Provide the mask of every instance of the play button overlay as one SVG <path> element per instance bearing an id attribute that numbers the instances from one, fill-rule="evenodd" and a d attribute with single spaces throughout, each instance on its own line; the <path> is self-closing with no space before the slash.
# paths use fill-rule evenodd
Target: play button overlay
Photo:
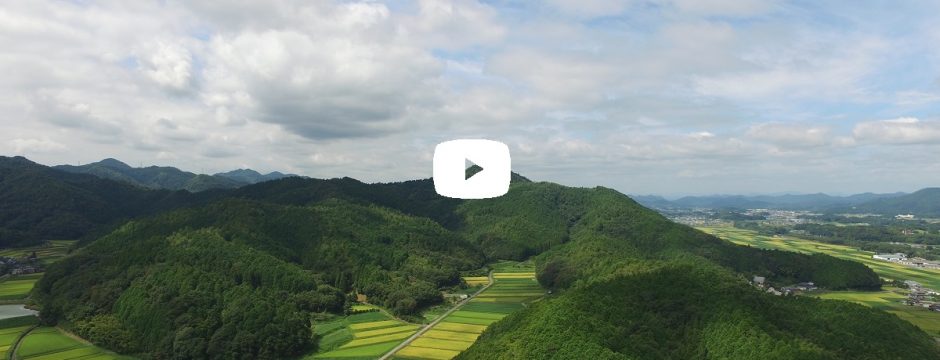
<path id="1" fill-rule="evenodd" d="M 511 176 L 511 161 L 508 146 L 500 142 L 482 139 L 460 139 L 441 143 L 436 146 L 433 159 L 433 179 L 436 192 L 441 195 L 446 197 L 466 199 L 483 199 L 501 196 L 508 192 Z M 467 165 L 476 165 L 482 169 L 473 175 L 467 175 Z"/>

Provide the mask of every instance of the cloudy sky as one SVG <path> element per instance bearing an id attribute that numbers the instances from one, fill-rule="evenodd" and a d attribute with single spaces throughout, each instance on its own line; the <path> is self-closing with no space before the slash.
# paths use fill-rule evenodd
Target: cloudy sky
<path id="1" fill-rule="evenodd" d="M 43 164 L 81 164 L 112 156 L 134 165 L 167 165 L 208 173 L 244 167 L 291 172 L 317 177 L 350 176 L 371 182 L 430 177 L 432 149 L 437 142 L 459 138 L 489 138 L 509 144 L 514 170 L 535 179 L 579 186 L 605 185 L 632 194 L 668 194 L 903 191 L 940 185 L 940 32 L 940 7 L 936 1 L 884 1 L 642 0 L 463 1 L 431 0 L 376 2 L 270 1 L 13 1 L 0 4 L 0 155 L 23 155 Z"/>

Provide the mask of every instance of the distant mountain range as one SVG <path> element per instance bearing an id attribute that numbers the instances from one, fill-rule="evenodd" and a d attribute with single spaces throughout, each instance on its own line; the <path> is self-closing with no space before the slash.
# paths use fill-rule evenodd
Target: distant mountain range
<path id="1" fill-rule="evenodd" d="M 135 168 L 113 158 L 109 158 L 96 162 L 78 166 L 68 165 L 60 165 L 52 167 L 58 170 L 74 173 L 87 174 L 106 179 L 114 180 L 149 189 L 186 190 L 192 192 L 198 192 L 213 189 L 230 189 L 257 183 L 296 175 L 274 172 L 266 174 L 262 174 L 250 169 L 240 169 L 212 175 L 191 173 L 174 167 L 151 166 Z"/>
<path id="2" fill-rule="evenodd" d="M 848 212 L 875 213 L 884 214 L 912 214 L 921 217 L 925 217 L 936 218 L 940 217 L 940 188 L 926 188 L 910 194 L 878 199 L 856 205 L 845 210 Z"/>
<path id="3" fill-rule="evenodd" d="M 668 200 L 660 196 L 631 196 L 645 206 L 662 209 L 677 208 L 711 208 L 730 209 L 734 208 L 741 209 L 756 208 L 806 210 L 820 210 L 850 207 L 876 200 L 896 198 L 906 195 L 905 193 L 878 194 L 866 193 L 847 196 L 833 196 L 820 193 L 814 194 L 794 195 L 790 194 L 782 195 L 762 195 L 754 196 L 732 195 L 692 196 L 683 197 L 675 200 Z"/>

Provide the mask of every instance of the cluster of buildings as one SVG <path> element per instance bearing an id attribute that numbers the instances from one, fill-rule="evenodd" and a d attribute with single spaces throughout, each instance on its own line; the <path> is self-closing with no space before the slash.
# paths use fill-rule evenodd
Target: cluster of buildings
<path id="1" fill-rule="evenodd" d="M 811 291 L 819 288 L 812 282 L 802 282 L 792 286 L 782 287 L 779 290 L 767 284 L 765 277 L 758 276 L 754 276 L 751 282 L 754 286 L 764 290 L 769 293 L 779 296 L 786 296 L 795 295 L 807 291 Z"/>
<path id="2" fill-rule="evenodd" d="M 43 270 L 36 260 L 36 256 L 34 252 L 33 254 L 25 258 L 21 259 L 10 257 L 0 257 L 0 275 L 6 274 L 17 275 L 22 275 L 42 272 Z"/>
<path id="3" fill-rule="evenodd" d="M 909 258 L 905 253 L 894 253 L 892 254 L 876 254 L 872 256 L 873 259 L 897 263 L 903 265 L 921 268 L 936 269 L 940 269 L 940 262 L 930 261 L 926 259 L 918 257 L 913 257 Z"/>
<path id="4" fill-rule="evenodd" d="M 905 301 L 906 304 L 912 306 L 917 306 L 926 308 L 932 311 L 936 311 L 940 312 L 940 302 L 936 301 L 940 298 L 940 293 L 934 290 L 924 287 L 917 282 L 908 280 L 909 281 L 904 281 L 910 291 L 908 297 Z"/>

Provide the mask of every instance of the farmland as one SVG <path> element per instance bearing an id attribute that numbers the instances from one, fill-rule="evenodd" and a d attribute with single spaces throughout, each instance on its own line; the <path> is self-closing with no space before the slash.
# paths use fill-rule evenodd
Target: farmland
<path id="1" fill-rule="evenodd" d="M 501 262 L 493 266 L 494 284 L 438 323 L 411 343 L 393 355 L 398 359 L 450 359 L 471 346 L 476 339 L 488 326 L 509 314 L 540 298 L 545 293 L 535 280 L 534 266 L 527 263 Z"/>
<path id="2" fill-rule="evenodd" d="M 419 326 L 394 319 L 382 312 L 372 311 L 343 317 L 329 322 L 318 323 L 314 327 L 314 331 L 320 338 L 317 353 L 309 355 L 306 359 L 339 359 L 362 358 L 376 358 L 384 354 L 415 333 Z M 369 305 L 360 305 L 360 310 L 364 310 Z"/>
<path id="3" fill-rule="evenodd" d="M 48 265 L 60 259 L 68 254 L 71 247 L 75 244 L 76 240 L 51 240 L 45 244 L 36 246 L 21 248 L 14 248 L 0 249 L 0 257 L 23 258 L 28 256 L 35 252 L 39 261 L 43 265 Z"/>
<path id="4" fill-rule="evenodd" d="M 809 253 L 822 253 L 841 258 L 859 262 L 864 264 L 876 272 L 880 277 L 895 280 L 911 280 L 916 281 L 927 287 L 934 289 L 940 289 L 940 270 L 932 269 L 915 268 L 895 263 L 872 259 L 874 253 L 847 246 L 818 242 L 787 236 L 780 236 L 776 237 L 760 235 L 753 231 L 727 227 L 704 227 L 699 229 L 708 233 L 737 244 L 750 246 L 763 249 L 771 249 Z"/>
<path id="5" fill-rule="evenodd" d="M 31 360 L 50 360 L 87 359 L 100 360 L 123 359 L 132 359 L 132 358 L 116 354 L 79 340 L 68 335 L 53 327 L 39 327 L 29 332 L 22 340 L 17 351 L 17 358 Z"/>
<path id="6" fill-rule="evenodd" d="M 902 303 L 907 297 L 905 290 L 891 287 L 886 287 L 884 291 L 871 292 L 849 291 L 821 292 L 810 295 L 826 299 L 831 299 L 855 302 L 863 305 L 883 310 L 896 315 L 901 318 L 919 327 L 926 332 L 934 336 L 940 336 L 940 312 L 935 312 L 919 307 L 909 306 Z"/>
<path id="7" fill-rule="evenodd" d="M 741 245 L 747 245 L 759 248 L 810 253 L 816 252 L 860 262 L 871 268 L 881 277 L 894 280 L 912 280 L 934 289 L 940 289 L 940 270 L 914 268 L 894 263 L 872 259 L 873 253 L 846 246 L 822 243 L 786 236 L 775 237 L 759 235 L 754 231 L 725 227 L 700 228 L 706 232 Z M 920 307 L 909 306 L 901 303 L 907 296 L 905 290 L 887 287 L 882 291 L 867 292 L 861 291 L 835 291 L 815 292 L 807 295 L 828 299 L 850 301 L 889 312 L 919 327 L 928 333 L 935 336 L 940 335 L 940 314 Z"/>
<path id="8" fill-rule="evenodd" d="M 23 316 L 0 320 L 0 353 L 5 359 L 10 357 L 8 353 L 14 346 L 21 335 L 38 323 L 38 318 L 31 315 Z"/>
<path id="9" fill-rule="evenodd" d="M 29 293 L 42 274 L 34 274 L 11 276 L 4 279 L 0 280 L 0 300 L 17 300 L 26 298 Z"/>

